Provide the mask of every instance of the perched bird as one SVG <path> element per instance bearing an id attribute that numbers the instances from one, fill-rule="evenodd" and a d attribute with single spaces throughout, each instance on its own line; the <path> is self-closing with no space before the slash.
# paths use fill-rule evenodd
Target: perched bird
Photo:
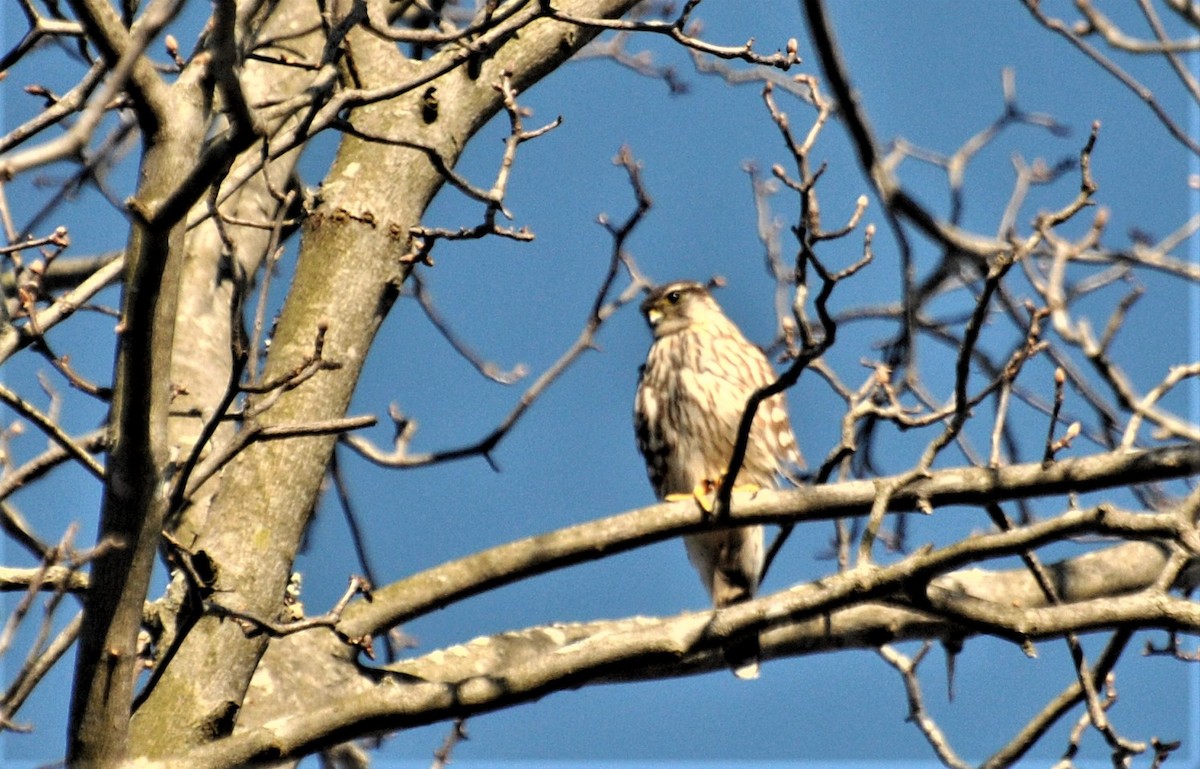
<path id="1" fill-rule="evenodd" d="M 752 394 L 776 380 L 776 373 L 763 352 L 745 338 L 738 327 L 727 318 L 704 284 L 682 280 L 653 289 L 640 307 L 653 333 L 653 342 L 640 374 L 635 400 L 634 419 L 638 447 L 645 460 L 651 485 L 660 501 L 694 495 L 701 503 L 719 487 L 729 464 L 742 415 Z M 753 598 L 758 586 L 764 561 L 764 539 L 761 525 L 707 532 L 684 537 L 688 555 L 717 609 Z M 745 460 L 734 482 L 739 486 L 773 488 L 789 465 L 800 466 L 801 460 L 790 424 L 783 393 L 762 401 L 753 420 Z M 758 639 L 754 637 L 725 649 L 725 657 L 739 678 L 758 677 Z"/>

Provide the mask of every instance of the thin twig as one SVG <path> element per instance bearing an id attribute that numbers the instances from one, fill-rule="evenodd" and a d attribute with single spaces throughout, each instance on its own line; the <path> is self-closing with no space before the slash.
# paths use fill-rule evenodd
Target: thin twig
<path id="1" fill-rule="evenodd" d="M 623 148 L 615 162 L 626 170 L 637 199 L 637 207 L 621 226 L 613 226 L 603 214 L 599 220 L 613 238 L 613 246 L 605 276 L 596 294 L 583 329 L 574 342 L 525 390 L 512 410 L 490 433 L 477 442 L 461 447 L 417 454 L 409 452 L 408 447 L 418 423 L 406 417 L 393 405 L 389 412 L 396 428 L 392 451 L 384 451 L 366 439 L 351 435 L 343 438 L 344 442 L 369 461 L 386 467 L 401 468 L 418 467 L 480 455 L 495 468 L 492 452 L 508 434 L 529 408 L 583 353 L 593 348 L 595 336 L 604 322 L 621 307 L 637 298 L 648 285 L 633 266 L 632 258 L 624 250 L 625 241 L 652 205 L 641 180 L 639 167 L 629 151 Z M 607 299 L 622 266 L 631 274 L 630 284 L 615 298 Z"/>

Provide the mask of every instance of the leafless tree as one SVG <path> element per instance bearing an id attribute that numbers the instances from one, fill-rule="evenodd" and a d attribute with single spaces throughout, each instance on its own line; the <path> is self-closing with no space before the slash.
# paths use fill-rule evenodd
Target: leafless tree
<path id="1" fill-rule="evenodd" d="M 1107 713 L 1132 644 L 1156 630 L 1154 653 L 1195 660 L 1181 635 L 1200 631 L 1200 605 L 1191 599 L 1200 545 L 1200 427 L 1187 415 L 1186 394 L 1200 372 L 1186 349 L 1146 387 L 1119 343 L 1138 298 L 1200 283 L 1200 267 L 1185 254 L 1200 225 L 1195 216 L 1165 236 L 1114 237 L 1091 159 L 1104 148 L 1104 127 L 1096 123 L 1061 164 L 1014 160 L 1015 180 L 990 232 L 964 218 L 965 172 L 981 151 L 1018 125 L 1058 133 L 1056 118 L 1023 110 L 1008 72 L 995 115 L 951 155 L 877 138 L 822 0 L 801 0 L 805 43 L 764 30 L 751 42 L 712 39 L 701 25 L 701 1 L 666 4 L 619 0 L 484 0 L 474 5 L 434 0 L 147 0 L 18 0 L 26 31 L 0 62 L 8 88 L 23 87 L 41 106 L 0 138 L 0 212 L 5 230 L 0 358 L 7 365 L 0 512 L 9 547 L 0 583 L 14 597 L 0 637 L 9 672 L 0 700 L 0 728 L 22 730 L 21 708 L 60 660 L 75 658 L 65 762 L 80 767 L 285 765 L 319 752 L 333 765 L 364 766 L 377 736 L 439 721 L 452 726 L 434 765 L 448 762 L 469 717 L 599 682 L 634 682 L 722 669 L 725 639 L 758 633 L 765 659 L 872 649 L 899 673 L 915 729 L 947 767 L 969 765 L 926 704 L 919 667 L 932 643 L 956 651 L 986 636 L 1030 650 L 1037 641 L 1065 645 L 1071 661 L 1067 685 L 982 765 L 1013 765 L 1055 724 L 1074 723 L 1062 760 L 1071 763 L 1085 731 L 1101 735 L 1116 764 L 1165 762 L 1178 743 L 1126 732 Z M 530 242 L 535 233 L 510 221 L 509 184 L 525 144 L 543 141 L 559 121 L 533 123 L 522 96 L 573 58 L 602 58 L 684 92 L 688 77 L 639 46 L 686 51 L 696 73 L 761 93 L 763 119 L 777 128 L 776 164 L 747 168 L 777 319 L 778 382 L 751 399 L 726 479 L 735 478 L 755 406 L 805 377 L 842 405 L 840 412 L 805 416 L 835 435 L 797 489 L 742 497 L 723 484 L 712 515 L 688 501 L 651 505 L 520 539 L 373 586 L 366 561 L 320 578 L 350 586 L 326 613 L 305 614 L 295 565 L 322 494 L 349 499 L 343 466 L 363 460 L 399 472 L 469 458 L 490 461 L 530 408 L 649 285 L 629 243 L 653 205 L 634 150 L 616 155 L 635 205 L 627 217 L 601 218 L 608 257 L 577 338 L 535 375 L 491 363 L 441 315 L 425 280 L 441 250 L 467 240 Z M 698 530 L 750 522 L 778 526 L 767 569 L 781 558 L 797 523 L 832 545 L 821 574 L 723 610 L 516 628 L 447 649 L 397 649 L 398 627 L 467 597 Z M 416 423 L 393 406 L 391 446 L 357 433 L 377 420 L 349 409 L 383 322 L 399 296 L 411 295 L 454 350 L 487 378 L 523 388 L 507 415 L 462 447 L 415 451 Z M 1172 71 L 1194 109 L 1200 89 L 1185 57 L 1200 48 L 1200 10 L 1185 0 L 1139 1 L 1150 35 L 1143 40 L 1082 0 L 1074 18 L 1055 18 L 1035 0 L 1022 0 L 1040 34 L 1061 36 L 1100 77 L 1138 94 L 1168 141 L 1200 155 L 1184 119 L 1119 63 L 1136 55 Z M 25 503 L 52 507 L 57 483 L 95 484 L 102 502 L 55 531 L 21 514 Z M 463 152 L 494 117 L 507 127 L 490 186 L 456 171 Z M 976 531 L 927 545 L 909 535 L 913 512 L 945 517 L 964 509 L 985 513 Z M 479 220 L 438 227 L 425 214 L 443 188 L 478 205 Z M 78 370 L 59 345 L 70 328 L 110 354 L 108 371 Z M 823 185 L 834 175 L 861 180 L 861 197 L 832 206 L 853 212 L 842 222 L 822 217 Z M 946 206 L 923 202 L 906 177 L 915 162 L 945 174 Z M 860 168 L 826 165 L 820 139 L 833 130 L 848 134 Z M 303 185 L 298 164 L 303 151 L 329 154 L 319 191 Z M 890 302 L 855 301 L 856 283 L 888 284 Z M 356 538 L 384 523 L 350 510 Z M 845 348 L 873 356 L 859 369 L 832 355 Z M 15 216 L 10 191 L 37 197 Z M 122 199 L 120 177 L 136 167 L 133 193 Z M 1044 187 L 1053 202 L 1036 211 L 1030 192 Z M 1076 548 L 1058 561 L 1044 551 L 1066 542 Z M 1102 652 L 1088 654 L 1082 636 L 1102 638 Z M 903 471 L 883 456 L 903 445 Z M 796 211 L 785 227 L 774 210 Z"/>

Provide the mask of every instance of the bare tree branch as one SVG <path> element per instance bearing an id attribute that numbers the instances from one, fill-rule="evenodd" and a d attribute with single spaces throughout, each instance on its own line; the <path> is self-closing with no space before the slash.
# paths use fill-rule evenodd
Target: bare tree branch
<path id="1" fill-rule="evenodd" d="M 356 638 L 373 633 L 493 587 L 569 564 L 597 558 L 707 526 L 731 527 L 751 523 L 821 520 L 866 515 L 878 499 L 878 487 L 894 479 L 851 481 L 784 492 L 761 491 L 752 499 L 733 499 L 727 517 L 712 520 L 692 502 L 667 503 L 503 545 L 375 589 L 371 602 L 350 605 L 337 630 L 346 637 Z M 1038 463 L 993 468 L 960 468 L 930 472 L 926 477 L 899 487 L 888 499 L 888 510 L 898 511 L 954 505 L 987 505 L 1010 499 L 1092 490 L 1127 483 L 1133 475 L 1144 480 L 1190 476 L 1200 472 L 1200 447 L 1189 445 L 1174 448 L 1098 455 L 1086 458 L 1063 460 L 1047 468 Z M 1186 526 L 1168 514 L 1119 516 L 1127 533 L 1142 536 L 1182 535 Z"/>

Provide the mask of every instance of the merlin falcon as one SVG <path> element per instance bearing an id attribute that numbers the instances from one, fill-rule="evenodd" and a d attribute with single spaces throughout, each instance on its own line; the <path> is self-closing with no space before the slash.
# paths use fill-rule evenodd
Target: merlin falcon
<path id="1" fill-rule="evenodd" d="M 659 500 L 712 496 L 726 474 L 742 416 L 753 393 L 775 381 L 777 374 L 761 349 L 750 342 L 724 313 L 704 284 L 678 280 L 652 290 L 640 307 L 653 333 L 653 342 L 641 371 L 635 399 L 634 418 L 637 442 L 652 486 Z M 764 537 L 761 525 L 710 531 L 684 537 L 688 555 L 717 609 L 751 599 L 758 588 L 764 561 Z M 745 459 L 734 482 L 738 487 L 775 488 L 788 468 L 802 464 L 789 419 L 783 393 L 764 400 L 759 406 L 751 428 Z M 757 637 L 738 641 L 724 650 L 727 661 L 740 678 L 757 678 L 759 647 Z"/>

